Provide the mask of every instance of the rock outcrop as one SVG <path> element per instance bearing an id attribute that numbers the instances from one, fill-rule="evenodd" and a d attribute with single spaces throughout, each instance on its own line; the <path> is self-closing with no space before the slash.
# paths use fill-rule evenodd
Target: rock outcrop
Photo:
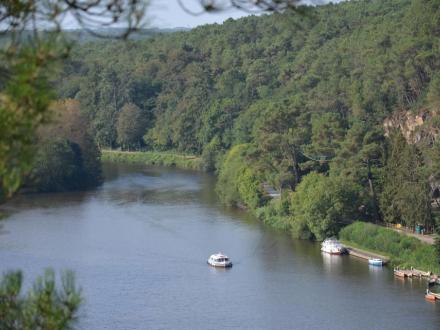
<path id="1" fill-rule="evenodd" d="M 402 111 L 394 113 L 391 117 L 386 118 L 383 123 L 385 134 L 387 137 L 394 129 L 399 129 L 409 144 L 414 144 L 424 140 L 430 144 L 434 142 L 439 134 L 440 134 L 439 125 L 434 125 L 435 119 L 440 119 L 434 114 L 427 110 L 420 110 L 417 114 L 410 111 Z"/>

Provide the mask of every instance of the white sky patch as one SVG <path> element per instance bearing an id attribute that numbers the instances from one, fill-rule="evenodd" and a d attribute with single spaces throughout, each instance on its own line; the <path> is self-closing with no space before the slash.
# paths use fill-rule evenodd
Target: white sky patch
<path id="1" fill-rule="evenodd" d="M 191 11 L 197 13 L 202 13 L 199 15 L 192 15 L 183 9 L 177 0 L 150 0 L 145 16 L 145 28 L 191 28 L 197 26 L 206 24 L 221 23 L 230 18 L 237 19 L 241 17 L 252 15 L 250 13 L 245 11 L 234 8 L 223 10 L 219 12 L 209 13 L 203 11 L 198 0 L 181 0 L 185 7 Z M 63 23 L 63 27 L 66 29 L 78 28 L 78 26 L 72 17 L 66 17 Z M 332 1 L 324 0 L 304 0 L 303 3 L 308 4 L 313 4 L 317 5 L 331 2 L 336 3 L 345 0 L 336 0 Z"/>

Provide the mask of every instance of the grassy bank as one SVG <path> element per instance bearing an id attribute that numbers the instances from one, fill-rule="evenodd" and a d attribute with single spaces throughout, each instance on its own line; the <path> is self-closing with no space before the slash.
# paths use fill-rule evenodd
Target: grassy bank
<path id="1" fill-rule="evenodd" d="M 413 267 L 420 270 L 431 271 L 440 275 L 440 265 L 437 261 L 437 258 L 434 246 L 424 243 L 413 237 L 402 235 L 390 229 L 384 228 L 370 223 L 356 222 L 340 230 L 339 236 L 342 240 L 353 246 L 363 249 L 390 256 L 392 264 L 404 267 Z"/>
<path id="2" fill-rule="evenodd" d="M 202 160 L 198 157 L 190 155 L 185 155 L 167 152 L 158 152 L 154 151 L 138 152 L 119 151 L 111 150 L 102 150 L 102 160 L 106 161 L 141 164 L 147 165 L 168 166 L 185 169 L 202 170 Z"/>

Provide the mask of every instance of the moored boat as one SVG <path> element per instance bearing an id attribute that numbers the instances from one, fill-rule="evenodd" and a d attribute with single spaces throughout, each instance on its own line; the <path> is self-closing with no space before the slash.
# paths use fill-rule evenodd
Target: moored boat
<path id="1" fill-rule="evenodd" d="M 227 268 L 232 266 L 232 263 L 230 259 L 225 255 L 221 253 L 217 253 L 210 256 L 207 262 L 208 264 L 212 266 L 217 267 Z"/>
<path id="2" fill-rule="evenodd" d="M 369 264 L 375 266 L 383 266 L 384 263 L 382 259 L 378 258 L 370 258 L 368 261 Z"/>
<path id="3" fill-rule="evenodd" d="M 440 300 L 440 293 L 437 292 L 439 291 L 440 291 L 438 286 L 437 284 L 431 285 L 433 284 L 428 284 L 428 288 L 426 289 L 425 298 L 429 300 Z M 431 291 L 433 290 L 436 291 L 436 292 Z"/>
<path id="4" fill-rule="evenodd" d="M 334 238 L 330 238 L 323 241 L 321 247 L 321 251 L 324 252 L 331 254 L 340 255 L 345 253 L 346 251 L 345 247 L 338 241 Z"/>
<path id="5" fill-rule="evenodd" d="M 431 293 L 427 290 L 425 294 L 425 299 L 432 301 L 435 301 L 437 299 L 435 295 Z"/>
<path id="6" fill-rule="evenodd" d="M 440 279 L 436 278 L 432 281 L 431 279 L 428 283 L 428 286 L 426 292 L 426 294 L 428 294 L 440 300 Z"/>

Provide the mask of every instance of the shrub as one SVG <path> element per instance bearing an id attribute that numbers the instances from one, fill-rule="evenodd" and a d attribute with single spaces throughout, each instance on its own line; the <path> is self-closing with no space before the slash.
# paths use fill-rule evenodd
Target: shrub
<path id="1" fill-rule="evenodd" d="M 340 230 L 339 238 L 351 242 L 364 248 L 383 252 L 391 257 L 393 263 L 398 264 L 402 264 L 408 267 L 410 266 L 428 271 L 432 271 L 438 274 L 440 273 L 440 266 L 437 261 L 435 247 L 422 242 L 416 238 L 403 235 L 396 232 L 390 229 L 378 226 L 373 224 L 361 222 L 356 222 Z"/>

